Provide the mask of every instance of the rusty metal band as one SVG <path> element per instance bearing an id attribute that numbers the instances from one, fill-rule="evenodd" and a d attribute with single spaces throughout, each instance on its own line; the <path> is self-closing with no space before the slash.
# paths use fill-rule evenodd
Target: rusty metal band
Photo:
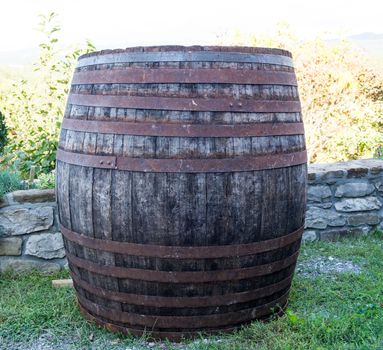
<path id="1" fill-rule="evenodd" d="M 304 130 L 303 123 L 273 123 L 229 124 L 198 124 L 164 123 L 131 122 L 123 121 L 108 121 L 73 119 L 64 118 L 62 124 L 62 128 L 68 130 L 88 132 L 109 133 L 123 135 L 152 136 L 179 137 L 240 137 L 271 136 L 304 135 Z"/>
<path id="2" fill-rule="evenodd" d="M 295 242 L 301 238 L 304 229 L 303 226 L 291 233 L 277 238 L 245 244 L 240 244 L 213 246 L 167 246 L 152 244 L 143 244 L 99 239 L 83 235 L 68 229 L 61 225 L 61 232 L 66 239 L 87 248 L 121 254 L 125 254 L 129 255 L 173 259 L 205 259 L 237 257 L 256 254 L 279 249 Z"/>
<path id="3" fill-rule="evenodd" d="M 71 83 L 72 85 L 81 84 L 125 84 L 170 83 L 213 83 L 236 84 L 264 84 L 297 86 L 295 74 L 291 72 L 259 70 L 218 69 L 176 69 L 160 68 L 156 69 L 144 68 L 128 68 L 124 69 L 98 70 L 75 72 Z"/>
<path id="4" fill-rule="evenodd" d="M 100 305 L 94 303 L 77 293 L 77 297 L 80 304 L 86 309 L 95 314 L 115 322 L 120 322 L 135 326 L 151 327 L 156 328 L 183 328 L 188 329 L 208 327 L 221 327 L 233 325 L 252 320 L 270 314 L 274 308 L 278 305 L 282 306 L 288 300 L 289 290 L 280 297 L 264 305 L 232 312 L 218 314 L 191 316 L 165 316 L 138 314 L 126 312 L 114 309 L 106 308 Z"/>
<path id="5" fill-rule="evenodd" d="M 87 320 L 91 322 L 94 322 L 98 325 L 103 327 L 108 330 L 112 332 L 117 332 L 131 335 L 140 336 L 144 335 L 150 339 L 166 339 L 174 341 L 179 341 L 189 338 L 196 337 L 202 330 L 188 331 L 181 331 L 177 332 L 173 331 L 154 331 L 151 326 L 151 329 L 143 328 L 145 329 L 134 328 L 123 326 L 118 325 L 107 322 L 100 318 L 92 314 L 87 310 L 78 302 L 78 304 L 80 311 Z M 216 334 L 232 332 L 237 329 L 241 327 L 241 325 L 237 325 L 232 327 L 227 327 L 215 329 L 204 329 L 203 333 Z M 287 303 L 282 306 L 280 311 L 275 313 L 281 315 L 286 307 Z"/>
<path id="6" fill-rule="evenodd" d="M 270 274 L 281 270 L 295 263 L 300 251 L 297 251 L 287 258 L 266 264 L 243 268 L 224 270 L 194 271 L 162 271 L 134 268 L 129 268 L 98 264 L 85 259 L 79 258 L 72 254 L 67 252 L 67 257 L 69 261 L 73 266 L 87 270 L 94 273 L 113 277 L 139 280 L 155 282 L 174 283 L 199 283 L 237 280 L 246 279 Z"/>
<path id="7" fill-rule="evenodd" d="M 108 169 L 124 170 L 138 172 L 158 172 L 187 173 L 236 172 L 262 170 L 280 168 L 304 164 L 307 162 L 307 155 L 306 151 L 253 156 L 241 156 L 230 158 L 215 158 L 193 159 L 175 159 L 165 158 L 161 159 L 153 158 L 144 158 L 121 156 L 112 156 L 94 155 L 64 151 L 63 149 L 58 149 L 56 157 L 60 161 L 70 164 L 89 167 Z"/>
<path id="8" fill-rule="evenodd" d="M 257 54 L 234 52 L 227 52 L 201 51 L 185 52 L 170 51 L 166 52 L 133 52 L 115 53 L 103 54 L 95 56 L 80 58 L 77 63 L 77 68 L 91 65 L 104 64 L 126 63 L 135 62 L 222 62 L 245 63 L 256 63 L 278 65 L 293 67 L 293 62 L 292 58 L 287 56 L 274 54 Z"/>
<path id="9" fill-rule="evenodd" d="M 227 97 L 221 98 L 197 98 L 146 96 L 103 95 L 79 94 L 70 94 L 68 98 L 68 104 L 95 107 L 128 108 L 137 109 L 162 110 L 197 111 L 239 112 L 277 113 L 301 112 L 300 102 L 297 100 L 292 101 L 276 100 L 265 100 L 245 99 L 239 100 Z"/>
<path id="10" fill-rule="evenodd" d="M 159 307 L 179 308 L 190 307 L 206 307 L 228 305 L 242 303 L 269 296 L 290 286 L 293 276 L 293 274 L 279 282 L 260 288 L 248 291 L 222 295 L 218 295 L 198 297 L 168 297 L 148 295 L 126 293 L 103 289 L 104 288 L 97 287 L 83 280 L 72 271 L 72 278 L 75 283 L 75 285 L 99 297 L 118 302 L 136 305 Z"/>

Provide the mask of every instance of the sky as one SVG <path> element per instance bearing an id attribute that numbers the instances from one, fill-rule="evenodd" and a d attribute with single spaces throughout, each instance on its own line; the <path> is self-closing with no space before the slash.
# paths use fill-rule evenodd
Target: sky
<path id="1" fill-rule="evenodd" d="M 217 43 L 217 36 L 238 31 L 245 33 L 271 32 L 279 21 L 288 22 L 295 33 L 302 37 L 351 35 L 366 32 L 383 33 L 383 0 L 321 0 L 317 1 L 303 0 L 273 0 L 267 1 L 229 0 L 191 0 L 187 1 L 157 0 L 124 1 L 116 0 L 0 0 L 0 53 L 10 51 L 36 47 L 42 40 L 41 34 L 35 30 L 38 20 L 38 13 L 58 12 L 61 25 L 60 42 L 64 45 L 84 43 L 85 39 L 91 39 L 98 49 L 146 45 L 175 44 L 184 45 Z"/>

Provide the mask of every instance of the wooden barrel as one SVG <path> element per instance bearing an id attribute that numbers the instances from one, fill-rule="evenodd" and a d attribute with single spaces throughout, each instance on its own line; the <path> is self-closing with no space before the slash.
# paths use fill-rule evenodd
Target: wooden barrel
<path id="1" fill-rule="evenodd" d="M 80 307 L 86 317 L 112 330 L 139 334 L 149 330 L 153 337 L 176 339 L 202 332 L 228 331 L 256 319 L 261 319 L 285 307 L 299 250 L 304 220 L 306 196 L 306 153 L 301 111 L 291 54 L 285 50 L 242 47 L 169 47 L 142 47 L 92 53 L 80 57 L 73 79 L 63 122 L 57 158 L 57 197 L 60 221 L 70 268 Z"/>

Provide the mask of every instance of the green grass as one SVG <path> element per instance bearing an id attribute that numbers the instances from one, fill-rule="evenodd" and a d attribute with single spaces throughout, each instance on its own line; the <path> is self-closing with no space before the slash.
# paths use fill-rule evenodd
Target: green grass
<path id="1" fill-rule="evenodd" d="M 291 293 L 289 308 L 284 316 L 267 323 L 255 322 L 234 334 L 217 337 L 204 337 L 183 343 L 183 349 L 225 350 L 272 349 L 280 350 L 299 349 L 340 349 L 377 350 L 383 349 L 383 246 L 382 233 L 355 239 L 347 239 L 336 243 L 318 242 L 305 244 L 300 255 L 300 262 L 308 261 L 316 257 L 331 257 L 351 261 L 360 266 L 362 270 L 361 274 L 341 273 L 323 274 L 318 277 L 305 277 L 299 274 L 295 277 Z M 85 322 L 77 309 L 74 293 L 72 289 L 51 289 L 51 279 L 68 277 L 67 271 L 53 275 L 45 276 L 37 273 L 16 276 L 6 275 L 0 276 L 0 338 L 0 349 L 11 349 L 14 344 L 30 344 L 42 334 L 50 344 L 57 344 L 57 349 L 63 349 L 63 343 L 73 344 L 65 349 L 148 349 L 144 338 L 133 338 L 121 335 L 111 334 Z M 178 345 L 168 343 L 165 349 L 176 349 Z M 158 343 L 155 348 L 161 348 Z M 24 347 L 29 350 L 34 347 Z"/>

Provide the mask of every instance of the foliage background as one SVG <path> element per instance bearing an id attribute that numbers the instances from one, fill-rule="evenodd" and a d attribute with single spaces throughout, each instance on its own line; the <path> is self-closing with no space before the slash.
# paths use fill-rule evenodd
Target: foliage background
<path id="1" fill-rule="evenodd" d="M 310 162 L 328 162 L 371 157 L 383 142 L 383 79 L 381 71 L 372 67 L 365 55 L 346 41 L 327 43 L 320 39 L 310 40 L 301 40 L 292 34 L 288 26 L 282 24 L 275 32 L 268 35 L 248 36 L 237 34 L 232 37 L 219 38 L 221 45 L 235 44 L 283 48 L 292 52 L 295 64 L 306 131 L 306 136 Z M 80 48 L 59 49 L 58 41 L 60 29 L 55 13 L 49 15 L 40 17 L 39 29 L 45 36 L 45 41 L 39 45 L 40 55 L 32 70 L 22 73 L 21 78 L 16 78 L 8 71 L 0 70 L 1 81 L 0 86 L 0 111 L 4 114 L 8 133 L 8 142 L 4 149 L 1 161 L 2 167 L 11 167 L 20 172 L 24 178 L 28 177 L 32 167 L 38 176 L 53 171 L 55 164 L 55 157 L 61 121 L 69 88 L 69 84 L 78 55 L 96 50 L 89 40 Z"/>
<path id="2" fill-rule="evenodd" d="M 58 34 L 61 28 L 58 23 L 56 14 L 51 13 L 45 16 L 41 15 L 38 28 L 45 36 L 45 41 L 39 45 L 40 51 L 38 61 L 33 65 L 33 69 L 26 77 L 13 81 L 9 76 L 5 84 L 0 86 L 0 109 L 5 115 L 8 132 L 8 143 L 4 150 L 2 161 L 3 165 L 10 166 L 21 172 L 22 176 L 27 177 L 32 167 L 36 168 L 36 174 L 48 173 L 55 168 L 55 156 L 63 113 L 69 88 L 70 81 L 78 56 L 84 53 L 94 51 L 95 47 L 89 41 L 81 48 L 59 49 L 58 42 Z"/>
<path id="3" fill-rule="evenodd" d="M 244 36 L 238 33 L 232 38 L 223 40 L 238 44 L 254 46 L 276 47 L 292 51 L 298 83 L 310 162 L 315 163 L 330 162 L 372 157 L 380 145 L 383 145 L 383 76 L 378 67 L 372 65 L 367 56 L 345 39 L 334 43 L 327 43 L 319 38 L 308 40 L 301 40 L 292 33 L 287 24 L 281 23 L 276 32 L 270 35 L 256 36 Z"/>

